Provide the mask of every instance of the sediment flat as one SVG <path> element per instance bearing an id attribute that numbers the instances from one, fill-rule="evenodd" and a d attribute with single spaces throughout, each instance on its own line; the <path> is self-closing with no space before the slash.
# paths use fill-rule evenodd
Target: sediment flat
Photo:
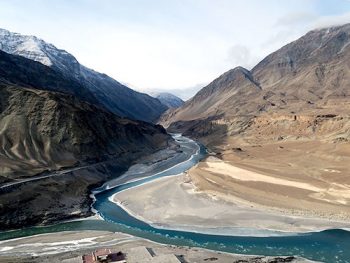
<path id="1" fill-rule="evenodd" d="M 303 217 L 321 218 L 330 221 L 350 222 L 350 183 L 348 173 L 349 168 L 344 164 L 348 161 L 344 152 L 349 147 L 333 146 L 328 144 L 294 143 L 287 143 L 256 147 L 247 147 L 243 152 L 237 153 L 230 151 L 223 152 L 220 159 L 215 157 L 208 158 L 189 171 L 190 177 L 198 191 L 202 192 L 233 203 L 239 203 L 256 208 L 288 215 L 293 215 Z M 326 148 L 330 151 L 320 154 L 320 147 Z"/>
<path id="2" fill-rule="evenodd" d="M 330 218 L 323 218 L 314 215 L 285 213 L 285 209 L 274 209 L 273 203 L 268 207 L 249 201 L 249 191 L 243 196 L 234 196 L 235 187 L 231 185 L 228 179 L 245 183 L 258 183 L 267 184 L 278 187 L 295 188 L 300 191 L 319 191 L 319 188 L 307 183 L 276 178 L 239 168 L 213 157 L 209 157 L 205 162 L 200 163 L 186 174 L 158 179 L 143 185 L 123 191 L 114 195 L 113 200 L 134 216 L 151 224 L 168 228 L 220 234 L 249 235 L 273 235 L 282 232 L 300 232 L 317 231 L 332 228 L 345 228 L 350 226 L 345 220 L 337 220 Z M 233 193 L 229 192 L 226 186 L 230 189 Z"/>

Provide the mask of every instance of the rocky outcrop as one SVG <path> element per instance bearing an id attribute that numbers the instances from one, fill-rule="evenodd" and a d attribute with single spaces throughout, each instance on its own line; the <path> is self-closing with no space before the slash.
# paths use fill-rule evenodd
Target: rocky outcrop
<path id="1" fill-rule="evenodd" d="M 162 126 L 156 126 L 143 122 L 125 119 L 86 103 L 80 101 L 73 97 L 64 94 L 10 86 L 0 87 L 0 97 L 3 105 L 0 116 L 0 158 L 2 163 L 0 172 L 3 177 L 23 176 L 28 173 L 37 173 L 44 170 L 54 170 L 67 166 L 71 166 L 85 163 L 101 161 L 142 150 L 150 151 L 165 147 L 169 138 Z"/>

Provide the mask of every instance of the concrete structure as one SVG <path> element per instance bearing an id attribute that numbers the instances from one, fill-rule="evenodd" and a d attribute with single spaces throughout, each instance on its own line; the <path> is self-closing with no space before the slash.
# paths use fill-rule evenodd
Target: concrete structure
<path id="1" fill-rule="evenodd" d="M 101 262 L 112 263 L 182 263 L 174 254 L 164 254 L 158 255 L 150 248 L 143 246 L 138 247 L 134 247 L 129 249 L 125 251 L 126 255 L 121 252 L 116 253 L 109 249 L 100 249 L 95 251 L 90 254 L 85 255 L 78 260 L 76 259 L 71 259 L 76 261 L 68 261 L 64 263 L 97 263 Z"/>
<path id="2" fill-rule="evenodd" d="M 163 254 L 161 255 L 157 255 L 153 257 L 150 261 L 145 261 L 145 263 L 180 263 L 180 260 L 173 254 Z"/>
<path id="3" fill-rule="evenodd" d="M 60 262 L 64 263 L 82 263 L 83 261 L 82 262 L 82 257 L 80 256 L 78 257 L 77 257 L 69 259 L 65 259 Z"/>
<path id="4" fill-rule="evenodd" d="M 126 257 L 126 262 L 129 263 L 180 263 L 180 260 L 173 254 L 152 255 L 150 249 L 142 246 L 140 247 L 136 247 L 131 249 L 126 252 L 127 256 Z"/>
<path id="5" fill-rule="evenodd" d="M 78 262 L 89 263 L 97 263 L 101 262 L 112 263 L 126 263 L 125 256 L 122 252 L 113 253 L 111 250 L 112 249 L 100 249 L 93 252 L 91 252 L 93 253 L 82 256 L 82 260 Z"/>
<path id="6" fill-rule="evenodd" d="M 147 262 L 150 260 L 152 260 L 152 257 L 146 247 L 140 246 L 142 247 L 138 247 L 132 248 L 131 249 L 127 251 L 127 255 L 126 258 L 128 263 L 142 263 Z"/>

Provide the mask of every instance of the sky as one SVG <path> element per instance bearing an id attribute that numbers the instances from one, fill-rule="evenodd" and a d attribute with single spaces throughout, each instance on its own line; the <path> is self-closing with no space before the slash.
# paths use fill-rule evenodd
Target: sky
<path id="1" fill-rule="evenodd" d="M 182 95 L 186 98 L 201 87 L 207 84 L 229 69 L 240 66 L 250 69 L 267 55 L 313 29 L 350 22 L 350 0 L 249 0 L 243 1 L 231 0 L 51 0 L 0 0 L 0 27 L 18 33 L 37 36 L 72 54 L 84 65 L 110 76 L 134 89 L 146 92 L 153 91 L 169 91 L 180 94 L 182 89 L 188 89 Z"/>

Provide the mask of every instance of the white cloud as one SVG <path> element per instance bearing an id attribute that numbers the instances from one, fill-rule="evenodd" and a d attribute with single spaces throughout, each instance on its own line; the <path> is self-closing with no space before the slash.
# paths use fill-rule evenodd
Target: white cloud
<path id="1" fill-rule="evenodd" d="M 169 92 L 179 97 L 185 101 L 190 99 L 192 97 L 201 89 L 209 84 L 209 82 L 207 83 L 203 83 L 197 84 L 193 86 L 189 87 L 175 88 L 171 89 L 167 89 L 167 92 Z M 164 91 L 164 89 L 150 89 L 148 90 L 143 90 L 145 92 L 149 94 L 156 93 Z M 143 91 L 142 90 L 138 90 L 141 91 Z"/>
<path id="2" fill-rule="evenodd" d="M 238 44 L 236 44 L 229 49 L 228 54 L 228 60 L 232 66 L 232 67 L 241 66 L 246 67 L 244 68 L 251 69 L 258 61 L 258 59 L 252 55 L 251 50 L 251 49 L 245 46 Z"/>
<path id="3" fill-rule="evenodd" d="M 347 13 L 339 15 L 331 16 L 325 16 L 319 17 L 310 23 L 309 28 L 309 29 L 313 29 L 326 27 L 342 25 L 343 24 L 350 23 L 350 12 L 347 12 Z"/>
<path id="4" fill-rule="evenodd" d="M 287 14 L 284 16 L 279 18 L 276 23 L 276 26 L 286 26 L 290 27 L 302 24 L 308 23 L 318 18 L 318 16 L 312 13 L 304 12 L 294 12 L 296 13 L 291 13 Z"/>
<path id="5" fill-rule="evenodd" d="M 313 28 L 332 24 L 350 22 L 350 4 L 344 0 L 295 0 L 291 1 L 259 0 L 240 1 L 224 0 L 151 0 L 147 1 L 137 0 L 130 1 L 116 0 L 78 0 L 74 1 L 62 0 L 34 0 L 30 1 L 12 0 L 0 0 L 0 26 L 20 33 L 36 35 L 75 55 L 82 64 L 105 73 L 124 83 L 132 83 L 134 88 L 142 90 L 158 89 L 177 90 L 187 87 L 192 87 L 199 83 L 208 83 L 224 72 L 238 65 L 250 68 L 266 55 L 300 36 Z M 338 7 L 337 12 L 328 7 Z M 340 6 L 341 2 L 346 4 Z"/>

